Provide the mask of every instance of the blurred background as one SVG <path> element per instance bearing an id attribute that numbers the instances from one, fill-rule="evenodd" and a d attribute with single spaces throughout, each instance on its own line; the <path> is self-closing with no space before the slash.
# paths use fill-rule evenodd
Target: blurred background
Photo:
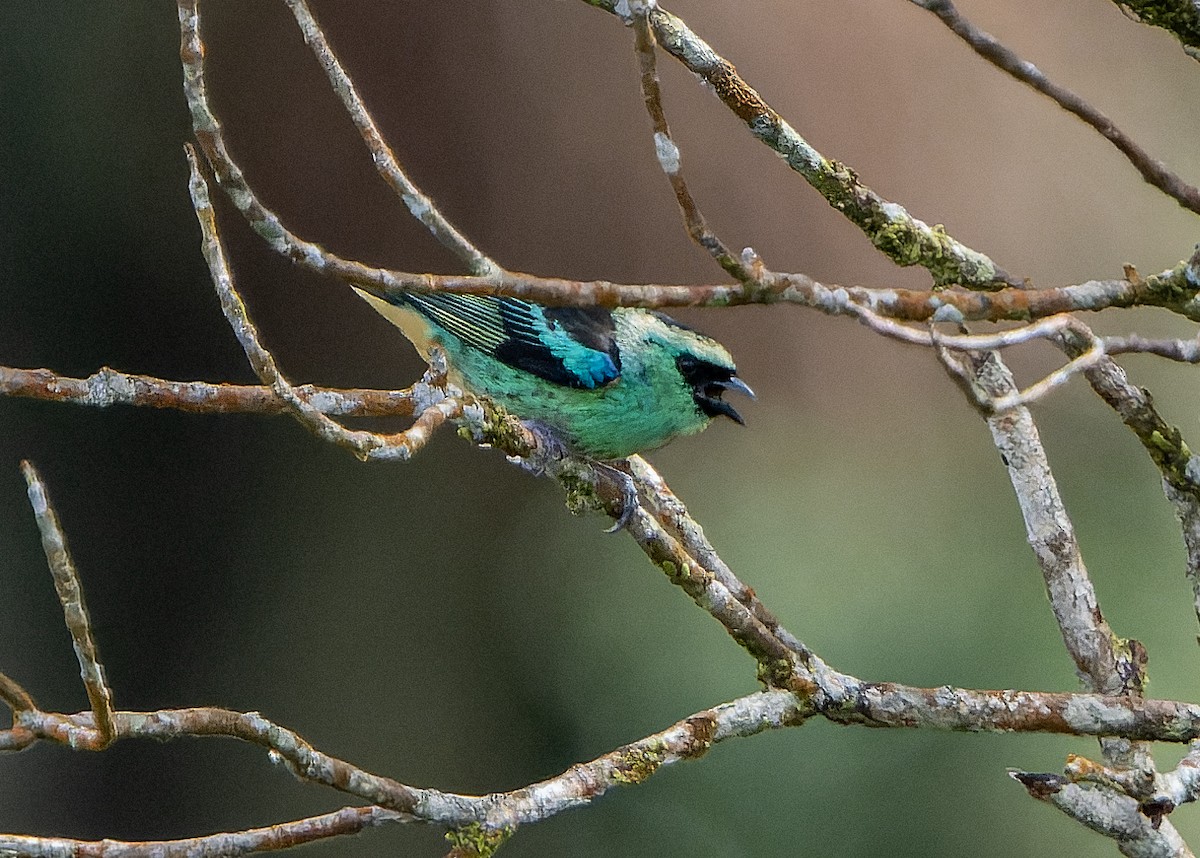
<path id="1" fill-rule="evenodd" d="M 444 432 L 408 466 L 364 465 L 285 419 L 77 407 L 0 400 L 0 665 L 45 707 L 74 712 L 87 704 L 16 464 L 25 456 L 42 468 L 81 570 L 104 663 L 121 709 L 215 705 L 262 712 L 330 753 L 411 784 L 475 793 L 520 787 L 755 688 L 753 661 L 600 516 L 569 516 L 559 490 Z M 794 631 L 836 667 L 867 679 L 991 688 L 1077 690 L 1005 475 L 984 425 L 926 351 L 880 339 L 851 321 L 786 306 L 678 313 L 728 345 L 760 400 L 743 408 L 748 428 L 725 422 L 650 456 L 735 570 Z M 189 138 L 172 4 L 72 2 L 10 6 L 0 29 L 0 363 L 84 376 L 103 366 L 177 379 L 254 380 L 220 313 L 199 252 L 181 145 Z M 630 282 L 714 282 L 725 275 L 687 239 L 654 154 L 627 29 L 585 3 L 541 0 L 315 3 L 314 12 L 410 174 L 481 247 L 511 269 Z M 1119 275 L 1125 261 L 1155 273 L 1189 254 L 1196 220 L 1156 192 L 1099 136 L 976 58 L 931 16 L 905 2 L 679 0 L 671 5 L 824 154 L 850 164 L 870 187 L 1043 287 Z M 709 756 L 522 831 L 503 851 L 514 856 L 1114 854 L 1112 846 L 1026 796 L 1005 768 L 1059 771 L 1067 752 L 1095 754 L 1094 741 L 867 729 L 816 723 L 717 747 Z M 296 232 L 350 258 L 413 271 L 460 271 L 384 187 L 283 4 L 205 0 L 211 97 L 249 180 Z M 164 839 L 277 822 L 342 806 L 338 793 L 298 783 L 257 749 L 227 739 L 172 743 L 126 742 L 95 755 L 45 745 L 0 760 L 0 831 L 85 838 Z M 1196 631 L 1178 531 L 1148 457 L 1086 385 L 1077 381 L 1034 409 L 1105 610 L 1116 631 L 1148 645 L 1153 696 L 1196 700 Z M 711 223 L 732 247 L 754 246 L 770 266 L 841 284 L 926 287 L 922 271 L 898 271 L 670 58 L 661 59 L 667 108 L 693 189 Z M 962 10 L 1057 80 L 1085 95 L 1186 178 L 1200 179 L 1200 70 L 1166 34 L 1128 22 L 1113 3 L 963 0 Z M 295 382 L 403 388 L 423 369 L 408 343 L 342 285 L 305 274 L 275 255 L 223 204 L 218 213 L 239 284 L 269 347 Z M 1195 370 L 1135 357 L 1122 362 L 1193 441 L 1198 437 Z M 307 849 L 307 855 L 441 855 L 440 830 L 400 825 Z M 1164 313 L 1117 311 L 1086 319 L 1103 332 L 1190 336 L 1192 327 Z M 1048 345 L 1011 354 L 1025 384 L 1062 359 Z M 1192 807 L 1172 818 L 1195 843 L 1200 831 Z M 1168 768 L 1181 752 L 1164 746 L 1155 751 Z"/>

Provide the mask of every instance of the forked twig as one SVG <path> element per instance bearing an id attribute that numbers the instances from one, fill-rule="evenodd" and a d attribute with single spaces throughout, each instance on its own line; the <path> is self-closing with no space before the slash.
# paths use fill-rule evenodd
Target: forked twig
<path id="1" fill-rule="evenodd" d="M 1126 697 L 1135 703 L 1141 700 L 1145 678 L 1146 651 L 1139 642 L 1118 640 L 1102 614 L 1067 513 L 1029 410 L 1021 406 L 986 417 L 993 439 L 1010 476 L 1027 529 L 1027 537 L 1040 566 L 1052 608 L 1065 645 L 1081 677 L 1094 690 Z M 1110 829 L 1128 798 L 1108 789 L 1079 794 L 1065 787 L 1042 795 L 1076 820 L 1114 837 Z M 961 352 L 955 355 L 967 373 L 966 380 L 985 399 L 1002 400 L 1016 393 L 1012 375 L 995 352 Z M 1101 747 L 1109 765 L 1120 767 L 1149 782 L 1156 774 L 1147 744 L 1126 739 L 1102 739 Z M 1165 855 L 1185 855 L 1174 848 L 1183 842 L 1169 821 L 1152 825 L 1120 826 L 1133 845 Z"/>
<path id="2" fill-rule="evenodd" d="M 195 151 L 188 145 L 187 153 L 191 174 L 189 186 L 194 208 L 204 236 L 202 247 L 223 312 L 255 372 L 289 407 L 293 416 L 320 438 L 350 450 L 362 460 L 407 459 L 425 444 L 432 433 L 447 420 L 461 415 L 462 407 L 460 401 L 427 383 L 417 418 L 408 430 L 391 435 L 347 429 L 304 400 L 280 372 L 273 357 L 262 345 L 256 330 L 234 285 L 219 237 L 206 183 L 200 171 Z"/>

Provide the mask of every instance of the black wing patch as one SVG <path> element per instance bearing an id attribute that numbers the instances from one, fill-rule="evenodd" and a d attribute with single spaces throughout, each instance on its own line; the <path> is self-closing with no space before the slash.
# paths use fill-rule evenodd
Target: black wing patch
<path id="1" fill-rule="evenodd" d="M 550 308 L 514 298 L 435 293 L 423 295 L 408 294 L 402 299 L 435 325 L 453 335 L 466 346 L 480 350 L 508 365 L 562 386 L 591 389 L 609 383 L 620 375 L 620 358 L 615 337 L 615 327 L 611 312 L 602 308 Z"/>

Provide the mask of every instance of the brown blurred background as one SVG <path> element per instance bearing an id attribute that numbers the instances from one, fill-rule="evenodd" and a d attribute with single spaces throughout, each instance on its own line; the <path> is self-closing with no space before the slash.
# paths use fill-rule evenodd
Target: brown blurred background
<path id="1" fill-rule="evenodd" d="M 15 465 L 26 456 L 42 467 L 81 568 L 102 654 L 121 709 L 214 705 L 259 710 L 333 754 L 409 783 L 471 793 L 520 787 L 755 687 L 753 662 L 600 517 L 571 518 L 558 490 L 445 433 L 409 466 L 365 466 L 280 417 L 213 417 L 0 400 L 0 665 L 47 707 L 74 711 L 87 705 Z M 678 314 L 727 343 L 759 397 L 744 429 L 723 423 L 650 456 L 697 516 L 727 560 L 798 635 L 839 668 L 876 681 L 1066 690 L 1078 687 L 1054 626 L 1008 483 L 982 423 L 926 352 L 879 339 L 850 321 L 780 306 Z M 102 366 L 181 379 L 252 381 L 209 285 L 187 196 L 182 144 L 189 136 L 171 4 L 70 2 L 7 9 L 0 32 L 0 363 L 85 375 Z M 683 234 L 669 189 L 655 162 L 627 29 L 583 2 L 444 0 L 436 3 L 313 3 L 334 45 L 410 174 L 484 250 L 511 268 L 572 278 L 710 283 L 723 275 Z M 1157 272 L 1190 253 L 1196 220 L 1146 186 L 1105 141 L 976 58 L 929 15 L 904 2 L 691 2 L 671 5 L 823 153 L 850 164 L 874 189 L 1042 286 L 1118 275 L 1124 261 Z M 717 747 L 708 757 L 521 832 L 504 850 L 513 855 L 1112 855 L 1112 847 L 1025 796 L 1005 767 L 1058 771 L 1067 752 L 1094 753 L 1089 740 L 879 731 L 816 724 Z M 383 186 L 282 3 L 204 2 L 213 101 L 250 181 L 297 232 L 351 258 L 415 271 L 459 271 Z M 0 760 L 0 831 L 93 838 L 178 837 L 275 822 L 342 806 L 338 794 L 298 783 L 256 749 L 230 741 L 120 744 L 97 756 L 44 746 Z M 1078 382 L 1035 408 L 1105 610 L 1117 631 L 1147 643 L 1153 695 L 1196 700 L 1196 642 L 1178 532 L 1154 471 L 1133 436 Z M 771 266 L 842 284 L 926 286 L 922 272 L 898 271 L 670 59 L 662 59 L 667 108 L 694 189 L 711 222 L 731 246 L 753 245 Z M 1185 177 L 1200 178 L 1200 70 L 1167 35 L 1126 21 L 1114 4 L 962 1 L 962 10 L 1059 81 L 1084 94 Z M 219 212 L 238 280 L 269 346 L 294 381 L 402 388 L 422 371 L 411 346 L 341 285 L 304 274 L 271 253 L 226 204 Z M 1197 432 L 1194 370 L 1134 357 L 1124 363 L 1193 440 Z M 306 850 L 311 855 L 438 855 L 440 831 L 398 826 Z M 1105 331 L 1189 335 L 1189 327 L 1161 313 L 1113 313 L 1089 320 Z M 1057 354 L 1036 345 L 1012 358 L 1026 383 L 1055 366 Z M 1187 807 L 1172 819 L 1195 839 L 1200 829 Z"/>

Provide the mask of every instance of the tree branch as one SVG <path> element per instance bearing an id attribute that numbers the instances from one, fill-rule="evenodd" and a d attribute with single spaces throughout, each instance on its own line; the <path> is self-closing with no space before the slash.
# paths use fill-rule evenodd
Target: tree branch
<path id="1" fill-rule="evenodd" d="M 688 234 L 694 242 L 704 249 L 730 274 L 739 281 L 750 286 L 763 283 L 767 275 L 764 267 L 754 254 L 748 254 L 752 262 L 748 265 L 734 255 L 710 228 L 689 188 L 683 173 L 681 153 L 672 137 L 663 106 L 661 88 L 656 65 L 656 41 L 648 19 L 650 10 L 655 6 L 654 0 L 634 0 L 630 4 L 633 16 L 632 24 L 635 36 L 635 52 L 638 58 L 643 99 L 653 127 L 656 156 L 661 168 L 672 186 Z"/>
<path id="2" fill-rule="evenodd" d="M 116 738 L 112 694 L 99 660 L 81 585 L 56 513 L 50 502 L 45 485 L 33 465 L 23 460 L 21 470 L 28 486 L 28 495 L 41 537 L 43 547 L 80 668 L 81 675 L 92 709 L 95 728 L 83 747 L 100 751 Z M 14 717 L 22 717 L 34 708 L 32 701 L 26 693 L 12 701 L 20 706 L 14 710 Z M 10 679 L 10 693 L 14 690 Z"/>
<path id="3" fill-rule="evenodd" d="M 660 46 L 706 83 L 727 108 L 746 124 L 754 136 L 782 156 L 788 165 L 806 179 L 835 208 L 863 230 L 875 246 L 900 266 L 919 265 L 929 270 L 936 285 L 958 284 L 973 289 L 993 290 L 1008 286 L 1021 288 L 1024 282 L 1002 270 L 991 259 L 951 238 L 939 224 L 932 227 L 910 215 L 902 206 L 885 200 L 860 182 L 853 170 L 822 155 L 760 97 L 758 93 L 738 75 L 733 64 L 719 55 L 681 20 L 656 5 L 649 10 L 649 21 Z M 588 3 L 632 22 L 629 4 L 620 0 L 584 0 Z"/>
<path id="4" fill-rule="evenodd" d="M 426 443 L 431 434 L 447 420 L 461 415 L 462 407 L 458 399 L 436 382 L 445 372 L 429 372 L 422 383 L 420 401 L 415 409 L 418 418 L 408 430 L 391 435 L 347 429 L 301 398 L 279 370 L 272 355 L 262 346 L 256 330 L 235 288 L 216 226 L 215 217 L 208 195 L 208 186 L 200 172 L 195 152 L 189 144 L 187 152 L 191 174 L 189 186 L 194 208 L 204 237 L 202 248 L 224 314 L 255 372 L 289 407 L 289 413 L 320 438 L 350 450 L 362 460 L 406 460 Z"/>
<path id="5" fill-rule="evenodd" d="M 401 818 L 399 813 L 373 806 L 359 808 L 349 807 L 327 814 L 265 827 L 177 840 L 132 842 L 115 840 L 87 841 L 55 837 L 40 837 L 0 834 L 0 855 L 26 856 L 30 858 L 61 858 L 65 855 L 85 858 L 195 858 L 202 855 L 228 858 L 260 852 L 282 850 L 328 838 L 352 834 Z"/>
<path id="6" fill-rule="evenodd" d="M 400 166 L 359 96 L 352 81 L 338 60 L 304 0 L 284 0 L 292 12 L 305 38 L 327 75 L 333 90 L 339 97 L 366 144 L 378 172 L 400 197 L 414 218 L 423 223 L 440 243 L 455 253 L 473 274 L 484 277 L 494 277 L 502 273 L 503 269 L 479 249 L 446 219 L 431 199 L 414 184 Z"/>
<path id="7" fill-rule="evenodd" d="M 48 369 L 23 369 L 0 366 L 0 395 L 104 408 L 114 405 L 130 405 L 210 414 L 235 413 L 284 414 L 291 408 L 271 387 L 194 381 L 188 382 L 124 373 L 105 367 L 86 378 L 64 377 Z M 333 389 L 301 384 L 293 388 L 297 395 L 324 414 L 349 417 L 413 416 L 413 389 L 386 391 L 367 389 Z"/>
<path id="8" fill-rule="evenodd" d="M 1172 198 L 1181 206 L 1200 215 L 1200 189 L 1186 182 L 1147 152 L 1119 128 L 1109 117 L 1072 91 L 1051 81 L 1033 64 L 1022 59 L 1014 52 L 961 15 L 951 0 L 909 0 L 914 4 L 932 13 L 980 56 L 1014 78 L 1051 99 L 1063 109 L 1079 118 L 1111 143 L 1138 171 L 1145 181 Z"/>

